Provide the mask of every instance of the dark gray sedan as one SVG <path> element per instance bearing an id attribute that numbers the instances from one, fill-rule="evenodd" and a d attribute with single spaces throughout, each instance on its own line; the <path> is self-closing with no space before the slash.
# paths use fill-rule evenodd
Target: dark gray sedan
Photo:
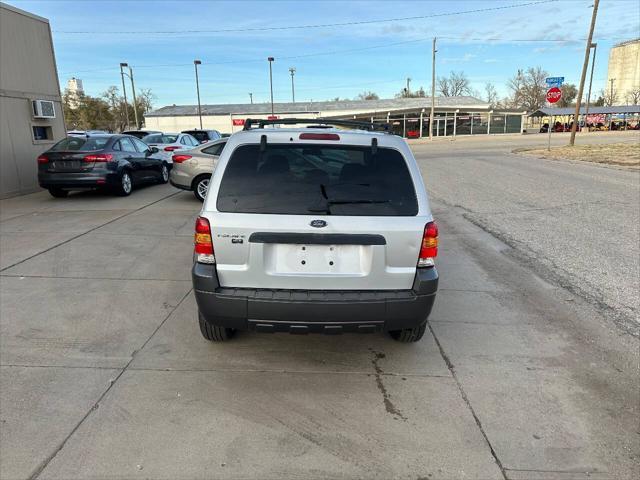
<path id="1" fill-rule="evenodd" d="M 135 137 L 127 135 L 97 135 L 89 137 L 68 137 L 62 140 L 38 157 L 38 178 L 40 186 L 48 190 L 55 197 L 66 197 L 71 190 L 106 188 L 124 196 L 129 195 L 135 185 L 146 183 L 167 183 L 169 176 L 169 165 L 157 155 L 157 149 L 150 147 Z"/>

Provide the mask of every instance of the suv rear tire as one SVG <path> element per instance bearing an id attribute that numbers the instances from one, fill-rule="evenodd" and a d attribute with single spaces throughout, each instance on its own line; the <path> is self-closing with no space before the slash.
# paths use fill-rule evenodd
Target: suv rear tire
<path id="1" fill-rule="evenodd" d="M 390 331 L 389 333 L 393 339 L 398 341 L 402 343 L 410 343 L 419 341 L 423 336 L 426 330 L 427 326 L 427 322 L 423 323 L 423 324 L 413 328 L 407 329 L 398 330 Z"/>
<path id="2" fill-rule="evenodd" d="M 215 342 L 222 342 L 230 340 L 235 334 L 235 330 L 230 328 L 213 325 L 206 321 L 201 312 L 198 312 L 199 322 L 201 332 L 204 338 L 210 341 Z"/>
<path id="3" fill-rule="evenodd" d="M 58 188 L 49 188 L 48 190 L 51 195 L 56 198 L 64 198 L 68 196 L 69 192 L 65 190 Z"/>

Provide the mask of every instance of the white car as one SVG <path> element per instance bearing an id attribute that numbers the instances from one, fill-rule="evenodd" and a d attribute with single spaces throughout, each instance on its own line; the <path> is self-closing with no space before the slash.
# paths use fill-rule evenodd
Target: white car
<path id="1" fill-rule="evenodd" d="M 439 232 L 433 218 L 422 177 L 414 156 L 403 138 L 391 134 L 371 131 L 373 125 L 339 120 L 315 119 L 311 120 L 285 119 L 270 121 L 247 119 L 244 130 L 230 137 L 213 172 L 204 204 L 196 223 L 194 258 L 192 276 L 202 335 L 210 341 L 226 341 L 238 330 L 253 330 L 261 332 L 326 333 L 388 331 L 395 340 L 414 343 L 423 336 L 437 290 L 438 276 L 435 265 Z M 318 123 L 310 128 L 262 128 L 278 122 L 288 125 Z M 355 130 L 326 129 L 325 126 L 354 126 Z"/>
<path id="2" fill-rule="evenodd" d="M 159 133 L 148 135 L 142 138 L 142 141 L 151 147 L 155 147 L 158 151 L 156 156 L 158 156 L 168 163 L 172 165 L 172 154 L 185 150 L 189 150 L 201 144 L 196 138 L 189 134 L 179 133 Z"/>

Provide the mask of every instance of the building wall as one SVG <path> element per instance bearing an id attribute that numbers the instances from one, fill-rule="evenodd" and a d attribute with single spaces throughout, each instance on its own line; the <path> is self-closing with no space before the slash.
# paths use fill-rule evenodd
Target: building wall
<path id="1" fill-rule="evenodd" d="M 0 70 L 0 198 L 37 191 L 37 156 L 66 135 L 65 131 L 60 93 L 50 29 L 48 21 L 8 5 L 0 3 L 0 56 L 2 63 Z M 35 99 L 50 100 L 54 102 L 56 119 L 33 119 L 31 101 Z M 50 127 L 50 140 L 35 140 L 33 134 L 33 126 Z"/>
<path id="2" fill-rule="evenodd" d="M 617 99 L 616 104 L 623 105 L 627 103 L 626 95 L 632 90 L 640 88 L 640 39 L 614 46 L 610 51 L 609 56 L 607 84 L 605 88 L 609 89 L 611 85 L 610 80 L 614 78 L 614 91 L 617 92 Z"/>

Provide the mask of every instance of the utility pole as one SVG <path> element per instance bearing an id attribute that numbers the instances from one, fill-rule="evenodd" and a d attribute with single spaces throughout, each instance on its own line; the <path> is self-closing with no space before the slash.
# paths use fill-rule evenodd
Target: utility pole
<path id="1" fill-rule="evenodd" d="M 410 86 L 411 78 L 407 78 L 406 81 L 406 87 L 407 97 L 410 92 Z"/>
<path id="2" fill-rule="evenodd" d="M 129 65 L 126 63 L 120 63 L 120 69 L 123 91 L 124 102 L 126 121 L 126 128 L 129 129 L 129 122 L 128 107 L 124 77 L 125 74 L 123 70 L 123 67 L 127 67 Z"/>
<path id="3" fill-rule="evenodd" d="M 196 59 L 195 61 L 194 59 L 195 76 L 196 82 L 197 96 L 198 106 L 198 112 L 200 128 L 202 131 L 203 127 L 201 109 L 201 102 L 200 97 L 199 82 L 198 69 L 198 65 L 201 65 L 201 61 Z"/>
<path id="4" fill-rule="evenodd" d="M 589 58 L 590 49 L 592 42 L 595 25 L 599 3 L 600 0 L 594 0 L 592 16 L 589 33 L 587 40 L 585 54 L 577 98 L 573 124 L 572 124 L 570 141 L 569 145 L 574 146 L 579 117 L 581 101 L 584 90 L 584 86 Z"/>
<path id="5" fill-rule="evenodd" d="M 590 80 L 587 98 L 585 117 L 585 125 L 586 127 L 590 104 L 590 99 L 592 87 L 592 83 L 595 63 L 596 51 L 597 47 L 597 43 L 592 43 L 591 46 L 593 49 L 593 54 L 591 62 L 591 67 Z"/>
<path id="6" fill-rule="evenodd" d="M 429 125 L 429 136 L 430 140 L 433 140 L 433 126 L 434 120 L 435 98 L 435 83 L 436 79 L 435 70 L 436 46 L 436 37 L 433 38 L 432 55 L 432 77 L 431 100 L 430 118 Z"/>
<path id="7" fill-rule="evenodd" d="M 140 124 L 138 120 L 138 113 L 136 97 L 135 91 L 135 87 L 133 73 L 131 66 L 129 66 L 129 77 L 131 81 L 132 89 L 133 103 L 134 115 L 136 127 L 136 129 L 140 129 Z"/>
<path id="8" fill-rule="evenodd" d="M 273 92 L 272 73 L 272 62 L 274 61 L 274 57 L 268 57 L 269 67 L 270 90 L 271 108 L 271 114 L 273 117 L 274 113 Z"/>
<path id="9" fill-rule="evenodd" d="M 253 102 L 253 95 L 250 91 L 249 95 L 250 99 L 250 103 L 252 106 Z"/>
<path id="10" fill-rule="evenodd" d="M 609 101 L 611 105 L 608 106 L 613 106 L 614 100 L 614 82 L 616 79 L 614 78 L 612 78 L 608 81 L 610 81 L 610 97 Z"/>
<path id="11" fill-rule="evenodd" d="M 292 98 L 292 103 L 295 103 L 295 97 L 294 80 L 294 76 L 296 71 L 295 67 L 290 67 L 289 70 L 291 77 Z"/>

